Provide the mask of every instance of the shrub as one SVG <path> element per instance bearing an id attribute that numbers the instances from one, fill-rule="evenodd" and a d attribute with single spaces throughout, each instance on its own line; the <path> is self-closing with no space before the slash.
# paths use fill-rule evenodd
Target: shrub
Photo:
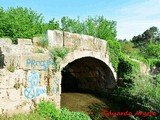
<path id="1" fill-rule="evenodd" d="M 48 118 L 56 120 L 57 119 L 58 119 L 60 113 L 59 110 L 57 110 L 55 105 L 49 101 L 44 101 L 40 102 L 36 107 L 36 110 L 40 116 L 45 117 L 43 118 Z"/>
<path id="2" fill-rule="evenodd" d="M 87 115 L 82 112 L 71 112 L 67 109 L 66 108 L 62 108 L 61 110 L 61 114 L 60 115 L 59 120 L 91 120 L 91 118 Z"/>
<path id="3" fill-rule="evenodd" d="M 133 78 L 131 77 L 135 75 L 135 74 L 139 74 L 140 70 L 140 64 L 131 60 L 123 55 L 123 57 L 122 55 L 119 59 L 118 70 L 118 76 L 124 78 L 125 80 Z"/>
<path id="4" fill-rule="evenodd" d="M 69 52 L 69 49 L 65 48 L 53 48 L 55 49 L 51 49 L 50 52 L 51 56 L 53 60 L 54 66 L 54 68 L 57 72 L 59 65 L 58 57 L 59 58 L 61 58 L 63 60 Z"/>
<path id="5" fill-rule="evenodd" d="M 114 68 L 116 72 L 118 71 L 118 67 L 119 59 L 122 53 L 121 52 L 121 47 L 119 42 L 115 40 L 110 40 L 106 41 L 108 42 L 108 48 L 106 49 L 109 49 L 109 53 L 110 61 L 111 61 Z"/>
<path id="6" fill-rule="evenodd" d="M 50 50 L 52 57 L 56 58 L 59 57 L 63 60 L 68 53 L 69 51 L 70 50 L 66 48 L 62 48 L 58 47 L 56 48 L 55 48 L 51 50 Z"/>

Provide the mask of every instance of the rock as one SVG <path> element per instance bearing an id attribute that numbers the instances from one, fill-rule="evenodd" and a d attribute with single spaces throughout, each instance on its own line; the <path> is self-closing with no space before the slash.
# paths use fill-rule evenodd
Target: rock
<path id="1" fill-rule="evenodd" d="M 40 37 L 33 37 L 32 41 L 33 39 L 33 45 L 38 45 L 39 41 L 40 41 Z"/>
<path id="2" fill-rule="evenodd" d="M 0 38 L 0 46 L 4 44 L 7 44 L 11 45 L 12 44 L 12 40 L 9 38 Z"/>
<path id="3" fill-rule="evenodd" d="M 30 39 L 24 39 L 18 38 L 17 41 L 18 41 L 18 45 L 32 45 L 32 40 Z"/>

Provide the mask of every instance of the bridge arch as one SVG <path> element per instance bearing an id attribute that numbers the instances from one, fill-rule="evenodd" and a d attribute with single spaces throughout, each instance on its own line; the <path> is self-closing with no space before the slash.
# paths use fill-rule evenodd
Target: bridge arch
<path id="1" fill-rule="evenodd" d="M 98 52 L 84 51 L 75 50 L 67 55 L 65 59 L 60 63 L 60 67 L 59 74 L 61 81 L 61 92 L 66 91 L 74 90 L 75 91 L 82 89 L 80 90 L 88 90 L 98 92 L 107 92 L 108 89 L 111 89 L 115 87 L 116 85 L 116 81 L 117 77 L 112 66 L 107 57 L 108 56 L 103 56 L 102 54 Z M 67 87 L 71 89 L 69 89 L 65 88 Z"/>

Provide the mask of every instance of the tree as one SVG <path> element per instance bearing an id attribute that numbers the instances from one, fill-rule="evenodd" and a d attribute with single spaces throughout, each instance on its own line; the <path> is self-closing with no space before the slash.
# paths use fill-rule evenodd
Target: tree
<path id="1" fill-rule="evenodd" d="M 48 25 L 48 29 L 51 30 L 56 30 L 54 29 L 59 30 L 60 28 L 59 21 L 55 21 L 55 18 L 53 18 L 53 19 L 49 21 Z"/>
<path id="2" fill-rule="evenodd" d="M 149 43 L 151 39 L 153 44 L 154 43 L 159 42 L 160 44 L 160 33 L 158 28 L 153 26 L 154 27 L 152 27 L 148 29 L 141 35 L 135 36 L 132 38 L 132 42 L 133 42 L 136 48 L 140 48 L 142 50 L 140 51 L 145 51 L 146 45 L 149 44 Z"/>
<path id="3" fill-rule="evenodd" d="M 135 48 L 134 49 L 134 44 L 130 41 L 121 41 L 123 42 L 119 42 L 121 43 L 122 53 L 129 54 L 130 55 L 134 55 L 139 53 L 139 49 Z"/>
<path id="4" fill-rule="evenodd" d="M 42 32 L 42 28 L 43 16 L 40 14 L 38 14 L 34 11 L 30 9 L 26 8 L 19 7 L 15 8 L 11 8 L 13 7 L 9 8 L 5 11 L 3 13 L 2 9 L 0 10 L 3 14 L 3 20 L 1 20 L 1 24 L 4 26 L 0 26 L 1 32 L 0 34 L 3 34 L 0 36 L 8 36 L 12 38 L 14 44 L 15 42 L 16 44 L 16 39 L 21 37 L 26 38 L 31 38 L 35 35 L 43 33 Z"/>
<path id="5" fill-rule="evenodd" d="M 5 28 L 6 24 L 5 17 L 5 12 L 1 6 L 0 8 L 0 37 L 4 37 L 5 35 L 5 30 L 7 30 L 6 26 Z"/>

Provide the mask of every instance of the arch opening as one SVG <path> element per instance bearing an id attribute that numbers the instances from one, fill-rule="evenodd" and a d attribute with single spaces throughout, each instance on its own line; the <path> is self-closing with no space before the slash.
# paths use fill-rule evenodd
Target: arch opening
<path id="1" fill-rule="evenodd" d="M 110 68 L 102 61 L 92 57 L 82 57 L 84 58 L 77 59 L 70 63 L 65 67 L 63 69 L 61 72 L 62 76 L 62 92 L 107 92 L 109 88 L 110 89 L 114 88 L 116 84 L 114 76 Z"/>

